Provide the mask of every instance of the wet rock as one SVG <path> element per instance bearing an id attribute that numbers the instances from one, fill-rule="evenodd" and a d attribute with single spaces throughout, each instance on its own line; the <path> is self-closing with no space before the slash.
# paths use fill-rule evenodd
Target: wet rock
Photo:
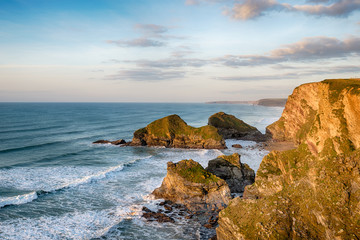
<path id="1" fill-rule="evenodd" d="M 107 140 L 98 140 L 94 142 L 92 143 L 94 144 L 110 144 L 111 142 Z"/>
<path id="2" fill-rule="evenodd" d="M 175 220 L 164 213 L 151 211 L 151 210 L 145 207 L 143 207 L 143 217 L 150 221 L 156 221 L 160 223 L 168 222 L 173 223 L 175 223 Z"/>
<path id="3" fill-rule="evenodd" d="M 239 144 L 233 144 L 232 147 L 237 148 L 243 148 L 243 146 Z"/>
<path id="4" fill-rule="evenodd" d="M 123 139 L 121 139 L 119 140 L 111 141 L 107 140 L 98 140 L 92 143 L 95 144 L 106 144 L 119 145 L 124 144 L 127 142 Z"/>
<path id="5" fill-rule="evenodd" d="M 123 139 L 119 139 L 121 140 L 112 141 L 111 144 L 116 145 L 124 144 L 127 142 Z"/>

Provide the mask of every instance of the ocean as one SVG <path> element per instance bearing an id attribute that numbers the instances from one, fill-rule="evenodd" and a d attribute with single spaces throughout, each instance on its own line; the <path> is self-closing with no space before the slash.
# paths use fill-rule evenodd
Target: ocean
<path id="1" fill-rule="evenodd" d="M 166 223 L 148 222 L 140 216 L 143 205 L 155 211 L 160 200 L 154 200 L 150 194 L 155 188 L 159 187 L 166 174 L 166 162 L 171 161 L 175 162 L 185 159 L 193 159 L 206 167 L 208 161 L 220 155 L 238 152 L 241 156 L 241 161 L 247 164 L 256 171 L 267 151 L 245 147 L 256 145 L 252 141 L 226 140 L 227 150 L 202 150 L 172 149 L 148 147 L 122 147 L 104 144 L 98 145 L 91 142 L 101 139 L 114 140 L 120 139 L 131 140 L 133 132 L 155 120 L 176 113 L 190 125 L 196 127 L 205 126 L 210 115 L 220 111 L 234 115 L 265 133 L 265 127 L 279 118 L 284 108 L 247 105 L 184 103 L 0 103 L 0 239 L 189 239 L 200 239 L 199 225 L 191 219 L 175 219 L 175 223 Z M 235 149 L 230 146 L 235 143 L 241 143 L 245 148 Z"/>

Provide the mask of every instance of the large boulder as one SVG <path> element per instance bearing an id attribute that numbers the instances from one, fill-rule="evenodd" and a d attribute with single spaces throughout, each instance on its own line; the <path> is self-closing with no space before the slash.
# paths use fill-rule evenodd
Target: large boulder
<path id="1" fill-rule="evenodd" d="M 276 140 L 291 140 L 298 144 L 296 149 L 281 152 L 274 151 L 264 157 L 256 176 L 255 183 L 245 188 L 244 197 L 232 200 L 227 208 L 220 212 L 217 234 L 219 240 L 247 239 L 360 239 L 360 121 L 360 80 L 352 79 L 346 80 L 338 79 L 302 85 L 294 90 L 293 94 L 289 97 L 280 120 L 268 127 L 268 130 Z"/>
<path id="2" fill-rule="evenodd" d="M 183 160 L 177 163 L 168 162 L 167 169 L 167 174 L 163 181 L 161 186 L 153 191 L 153 195 L 157 198 L 161 198 L 172 201 L 172 202 L 185 205 L 189 210 L 210 210 L 216 208 L 220 209 L 226 206 L 231 199 L 230 190 L 225 181 L 207 171 L 198 163 L 190 159 L 191 160 Z"/>
<path id="3" fill-rule="evenodd" d="M 246 123 L 232 115 L 227 114 L 223 112 L 218 113 L 214 114 L 208 119 L 208 125 L 213 126 L 218 129 L 219 134 L 226 139 L 236 139 L 256 141 L 265 141 L 266 137 L 256 128 Z"/>
<path id="4" fill-rule="evenodd" d="M 144 128 L 142 128 L 134 132 L 134 136 L 131 145 L 134 146 L 163 146 L 169 148 L 193 148 L 197 149 L 201 148 L 208 149 L 225 149 L 226 147 L 224 139 L 218 133 L 216 128 L 211 126 L 204 126 L 199 128 L 191 127 L 177 115 L 171 115 L 157 120 L 151 123 Z"/>
<path id="5" fill-rule="evenodd" d="M 243 193 L 245 186 L 253 184 L 255 180 L 255 174 L 254 170 L 250 168 L 247 164 L 241 163 L 240 159 L 240 155 L 237 153 L 233 153 L 235 154 L 229 156 L 223 155 L 213 160 L 210 160 L 206 169 L 208 171 L 220 178 L 225 180 L 229 187 L 232 193 Z"/>

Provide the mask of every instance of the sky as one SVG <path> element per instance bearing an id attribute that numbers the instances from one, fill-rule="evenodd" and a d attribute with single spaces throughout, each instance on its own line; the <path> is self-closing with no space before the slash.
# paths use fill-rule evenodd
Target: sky
<path id="1" fill-rule="evenodd" d="M 263 98 L 283 98 L 291 94 L 294 88 L 300 84 L 334 78 L 349 78 L 360 77 L 360 0 L 170 0 L 0 0 L 0 102 L 197 102 L 255 100 Z"/>

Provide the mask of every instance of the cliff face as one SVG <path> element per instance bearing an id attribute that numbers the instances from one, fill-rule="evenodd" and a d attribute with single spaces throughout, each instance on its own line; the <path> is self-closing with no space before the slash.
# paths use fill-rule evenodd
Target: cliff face
<path id="1" fill-rule="evenodd" d="M 277 140 L 289 140 L 298 144 L 297 149 L 280 152 L 274 151 L 264 158 L 257 173 L 254 184 L 245 188 L 244 199 L 237 198 L 230 202 L 229 206 L 220 213 L 219 224 L 217 231 L 218 239 L 360 239 L 360 153 L 359 144 L 360 130 L 359 126 L 360 116 L 360 80 L 327 80 L 319 83 L 306 84 L 296 88 L 288 100 L 282 116 L 278 121 L 268 127 L 268 132 Z"/>
<path id="2" fill-rule="evenodd" d="M 360 119 L 359 115 L 360 111 L 360 80 L 351 79 L 347 80 L 343 79 L 338 79 L 334 80 L 327 80 L 317 83 L 311 83 L 302 85 L 296 88 L 288 100 L 283 113 L 281 117 L 278 121 L 267 127 L 267 132 L 275 141 L 292 141 L 298 144 L 305 142 L 309 147 L 312 153 L 316 155 L 320 153 L 330 145 L 334 145 L 334 150 L 338 153 L 349 151 L 359 148 L 360 144 Z"/>
<path id="3" fill-rule="evenodd" d="M 216 128 L 211 126 L 207 126 L 196 128 L 190 126 L 177 115 L 171 115 L 157 120 L 151 123 L 144 128 L 135 131 L 131 145 L 136 146 L 163 146 L 171 148 L 194 148 L 217 149 L 225 149 L 226 147 L 224 139 L 219 135 Z"/>
<path id="4" fill-rule="evenodd" d="M 159 188 L 155 189 L 153 193 L 156 198 L 161 198 L 185 205 L 188 208 L 192 210 L 197 210 L 217 208 L 221 209 L 228 204 L 231 198 L 229 188 L 225 181 L 207 171 L 198 163 L 190 159 L 191 160 L 183 160 L 177 163 L 169 162 L 167 168 L 167 174 Z"/>

